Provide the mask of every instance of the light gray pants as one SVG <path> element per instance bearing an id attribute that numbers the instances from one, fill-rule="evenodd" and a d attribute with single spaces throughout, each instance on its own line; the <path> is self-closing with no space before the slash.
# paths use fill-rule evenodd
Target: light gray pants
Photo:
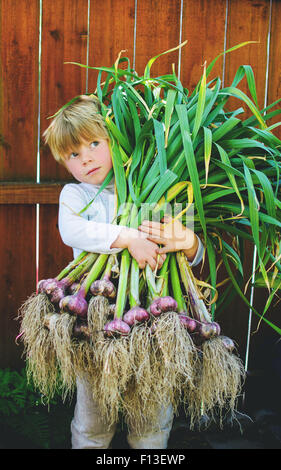
<path id="1" fill-rule="evenodd" d="M 72 449 L 106 449 L 109 447 L 116 430 L 116 424 L 109 428 L 101 418 L 99 410 L 97 405 L 93 399 L 91 391 L 85 382 L 77 380 L 77 400 L 74 412 L 74 416 L 71 424 L 72 442 Z M 169 436 L 173 421 L 173 414 L 172 405 L 166 409 L 161 411 L 159 418 L 159 426 L 151 432 L 147 432 L 141 436 L 131 433 L 126 437 L 130 447 L 134 449 L 166 449 L 167 447 Z"/>

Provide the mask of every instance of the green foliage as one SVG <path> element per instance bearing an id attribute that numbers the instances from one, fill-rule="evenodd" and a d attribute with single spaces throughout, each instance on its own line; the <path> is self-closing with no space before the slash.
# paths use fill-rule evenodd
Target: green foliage
<path id="1" fill-rule="evenodd" d="M 281 140 L 272 132 L 281 122 L 271 124 L 270 120 L 281 114 L 280 107 L 272 111 L 280 99 L 263 109 L 259 107 L 254 73 L 250 65 L 244 64 L 239 67 L 230 86 L 224 87 L 219 76 L 209 81 L 208 77 L 218 58 L 256 41 L 248 41 L 236 45 L 221 53 L 206 67 L 193 91 L 187 90 L 176 75 L 173 67 L 173 74 L 152 77 L 151 68 L 156 59 L 172 51 L 165 51 L 149 60 L 142 75 L 131 69 L 128 58 L 118 58 L 112 67 L 91 67 L 73 62 L 72 64 L 98 71 L 97 89 L 92 92 L 98 96 L 112 144 L 113 165 L 119 205 L 127 199 L 139 207 L 141 203 L 157 203 L 180 183 L 186 182 L 193 188 L 191 201 L 185 187 L 173 200 L 172 204 L 180 203 L 187 207 L 190 202 L 194 204 L 194 231 L 201 234 L 206 248 L 205 261 L 209 267 L 211 290 L 211 313 L 213 318 L 224 311 L 225 303 L 221 301 L 225 284 L 221 282 L 219 268 L 225 268 L 228 274 L 225 281 L 231 285 L 231 289 L 248 305 L 248 300 L 243 292 L 246 285 L 251 287 L 244 269 L 243 251 L 246 245 L 256 249 L 257 254 L 255 270 L 257 275 L 261 275 L 265 288 L 266 303 L 261 313 L 252 310 L 263 318 L 277 292 L 269 280 L 274 268 L 274 278 L 280 279 L 280 267 L 277 263 L 280 257 L 281 230 L 280 177 L 281 164 L 280 157 Z M 242 80 L 247 81 L 248 93 L 244 93 L 238 86 Z M 182 212 L 182 223 L 187 225 L 188 214 Z M 222 242 L 231 237 L 231 242 L 225 244 L 222 252 Z M 245 110 L 250 112 L 250 118 L 242 117 Z M 137 221 L 141 222 L 141 209 Z M 273 326 L 276 331 L 281 332 L 280 328 Z M 173 50 L 181 48 L 183 43 Z M 233 110 L 233 102 L 237 104 Z"/>
<path id="2" fill-rule="evenodd" d="M 25 372 L 24 370 L 20 371 L 12 371 L 8 369 L 2 369 L 0 372 L 0 414 L 8 416 L 12 414 L 18 414 L 25 410 L 38 405 L 41 399 L 40 395 L 33 389 L 31 384 L 28 384 Z"/>
<path id="3" fill-rule="evenodd" d="M 55 448 L 65 448 L 69 447 L 70 432 L 70 423 L 73 413 L 72 403 L 64 404 L 58 392 L 46 406 L 44 401 L 44 397 L 35 389 L 33 383 L 27 380 L 25 369 L 19 371 L 8 369 L 0 369 L 0 421 L 22 437 L 33 443 L 35 447 L 48 449 Z M 15 441 L 15 449 L 17 444 Z"/>

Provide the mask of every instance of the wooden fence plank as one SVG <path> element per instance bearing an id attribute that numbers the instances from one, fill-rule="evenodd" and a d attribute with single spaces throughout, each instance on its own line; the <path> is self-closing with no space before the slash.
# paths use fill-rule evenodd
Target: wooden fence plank
<path id="1" fill-rule="evenodd" d="M 136 32 L 136 70 L 139 75 L 143 75 L 146 64 L 151 58 L 174 47 L 178 46 L 180 34 L 180 0 L 171 0 L 168 2 L 164 0 L 148 0 L 146 1 L 138 1 Z M 172 62 L 176 65 L 176 73 L 177 71 L 179 53 L 176 51 L 163 56 L 156 60 L 151 69 L 151 76 L 156 76 L 168 73 L 172 73 Z"/>
<path id="2" fill-rule="evenodd" d="M 230 86 L 239 66 L 242 65 L 251 65 L 255 76 L 258 102 L 260 108 L 264 107 L 264 101 L 266 77 L 267 47 L 267 37 L 269 24 L 270 6 L 270 2 L 266 0 L 258 0 L 256 1 L 246 0 L 242 2 L 237 0 L 229 0 L 229 4 L 226 48 L 236 45 L 245 41 L 258 41 L 258 44 L 250 44 L 226 55 L 225 86 Z M 243 348 L 246 343 L 247 328 L 247 324 L 249 313 L 249 308 L 239 299 L 229 307 L 224 322 L 226 328 L 229 332 L 233 331 L 236 338 Z M 227 109 L 235 109 L 241 106 L 244 108 L 244 113 L 239 116 L 243 119 L 247 118 L 251 114 L 246 105 L 240 100 L 232 98 L 227 102 Z M 255 289 L 254 300 L 254 304 L 258 311 L 262 312 L 265 304 L 265 300 L 266 295 L 262 289 Z M 253 250 L 249 248 L 247 259 L 244 266 L 246 274 L 245 278 L 249 279 L 252 272 Z M 249 96 L 249 89 L 245 78 L 237 86 Z M 254 315 L 253 322 L 253 330 L 257 327 L 257 319 Z M 250 291 L 248 290 L 246 296 L 250 299 Z"/>
<path id="3" fill-rule="evenodd" d="M 0 121 L 0 181 L 14 181 L 35 180 L 36 168 L 38 97 L 38 66 L 39 2 L 35 0 L 4 0 L 0 2 L 1 34 L 1 74 L 0 97 L 1 106 Z M 0 347 L 0 367 L 16 367 L 23 364 L 20 358 L 22 352 L 21 348 L 16 346 L 14 341 L 20 325 L 14 321 L 21 303 L 34 291 L 36 280 L 35 255 L 35 206 L 1 205 L 0 212 L 0 228 L 3 242 L 0 248 L 1 270 L 0 323 L 1 332 Z"/>
<path id="4" fill-rule="evenodd" d="M 104 0 L 101 2 L 98 0 L 91 0 L 90 8 L 89 65 L 95 67 L 99 67 L 104 66 L 111 67 L 116 60 L 120 51 L 123 50 L 122 57 L 128 57 L 132 66 L 133 60 L 134 32 L 135 2 L 134 0 Z M 96 88 L 98 72 L 94 70 L 89 70 L 89 92 L 94 92 Z"/>
<path id="5" fill-rule="evenodd" d="M 250 65 L 253 69 L 256 81 L 257 95 L 260 109 L 264 104 L 264 100 L 266 73 L 267 41 L 268 28 L 269 24 L 270 2 L 266 0 L 258 0 L 256 1 L 246 0 L 242 3 L 236 0 L 229 0 L 229 9 L 227 35 L 227 48 L 246 41 L 258 41 L 258 44 L 250 44 L 226 55 L 225 85 L 230 86 L 239 66 L 242 65 Z M 241 106 L 241 100 L 231 99 L 228 103 L 228 108 L 233 109 Z M 245 79 L 238 84 L 239 88 L 250 96 L 248 87 Z M 244 105 L 245 112 L 243 115 L 243 119 L 249 116 L 249 112 L 246 105 Z"/>
<path id="6" fill-rule="evenodd" d="M 187 39 L 188 43 L 182 51 L 182 56 L 181 79 L 185 87 L 192 91 L 197 84 L 202 74 L 202 67 L 205 61 L 209 65 L 214 58 L 224 50 L 224 33 L 225 25 L 226 1 L 216 0 L 211 1 L 205 0 L 200 1 L 184 2 L 183 17 L 183 27 L 182 36 L 183 40 Z M 223 64 L 223 60 L 219 59 L 213 69 L 208 81 L 218 75 L 222 79 Z"/>
<path id="7" fill-rule="evenodd" d="M 73 259 L 73 253 L 71 248 L 63 244 L 58 229 L 58 205 L 47 205 L 45 206 L 40 206 L 39 215 L 40 226 L 41 228 L 39 238 L 39 273 L 38 271 L 39 280 L 54 277 Z"/>
<path id="8" fill-rule="evenodd" d="M 38 26 L 39 8 L 37 0 L 1 0 L 0 7 L 1 54 L 0 58 L 1 66 L 0 99 L 1 103 L 0 126 L 0 180 L 19 180 L 35 177 L 36 173 L 37 123 L 38 97 L 37 91 L 38 85 L 38 42 L 39 30 Z"/>
<path id="9" fill-rule="evenodd" d="M 62 242 L 58 228 L 58 204 L 49 204 L 43 205 L 41 204 L 39 208 L 39 256 L 38 279 L 42 279 L 54 277 L 68 264 L 73 257 L 72 250 Z"/>
<path id="10" fill-rule="evenodd" d="M 281 76 L 280 72 L 281 56 L 281 51 L 280 47 L 281 39 L 280 20 L 281 16 L 281 2 L 277 0 L 273 0 L 272 13 L 271 33 L 270 38 L 269 72 L 268 83 L 269 81 L 268 92 L 268 104 L 270 104 L 277 100 L 281 98 Z M 281 140 L 281 128 L 279 127 L 274 129 L 274 134 L 278 136 Z M 269 124 L 272 124 L 281 121 L 280 115 L 271 120 Z M 273 109 L 281 109 L 281 102 Z"/>
<path id="11" fill-rule="evenodd" d="M 63 105 L 72 98 L 77 95 L 85 92 L 85 81 L 86 73 L 84 69 L 63 63 L 70 61 L 81 63 L 86 63 L 87 45 L 87 30 L 88 0 L 64 0 L 56 2 L 43 1 L 42 24 L 42 47 L 41 70 L 41 135 L 50 122 L 47 118 L 51 116 Z M 68 180 L 73 179 L 65 168 L 54 160 L 46 146 L 42 146 L 41 151 L 40 173 L 41 181 L 53 179 Z"/>
<path id="12" fill-rule="evenodd" d="M 58 204 L 59 199 L 59 195 L 63 185 L 62 183 L 39 183 L 41 184 L 33 183 L 2 183 L 0 186 L 0 204 Z"/>
<path id="13" fill-rule="evenodd" d="M 15 339 L 18 333 L 20 323 L 15 321 L 20 305 L 35 291 L 36 283 L 35 240 L 35 206 L 6 206 L 4 205 L 0 207 L 0 225 L 2 238 L 6 242 L 0 244 L 0 257 L 1 261 L 0 282 L 1 286 L 0 307 L 0 329 L 1 333 L 0 348 L 0 367 L 17 367 L 22 364 L 20 357 L 22 353 L 22 348 L 15 345 Z"/>

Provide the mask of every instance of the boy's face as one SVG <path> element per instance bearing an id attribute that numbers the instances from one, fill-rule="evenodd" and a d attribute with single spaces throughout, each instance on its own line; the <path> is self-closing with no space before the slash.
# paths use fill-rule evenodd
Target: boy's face
<path id="1" fill-rule="evenodd" d="M 96 139 L 96 140 L 82 143 L 76 152 L 71 152 L 65 156 L 65 165 L 68 170 L 77 181 L 87 183 L 98 185 L 102 184 L 108 173 L 112 167 L 112 161 L 109 146 L 107 141 L 102 139 Z"/>

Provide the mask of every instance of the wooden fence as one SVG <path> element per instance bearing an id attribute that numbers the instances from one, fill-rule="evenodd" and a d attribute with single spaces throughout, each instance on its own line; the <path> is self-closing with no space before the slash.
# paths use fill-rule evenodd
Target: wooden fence
<path id="1" fill-rule="evenodd" d="M 150 58 L 177 45 L 187 39 L 189 43 L 181 50 L 162 57 L 153 66 L 153 74 L 171 73 L 171 64 L 174 63 L 184 85 L 192 89 L 199 79 L 204 61 L 208 63 L 222 51 L 244 41 L 259 41 L 223 57 L 217 62 L 212 75 L 220 75 L 225 85 L 230 84 L 240 64 L 250 64 L 255 72 L 260 107 L 281 97 L 280 67 L 281 51 L 280 47 L 281 33 L 279 22 L 281 15 L 281 2 L 275 0 L 45 0 L 0 0 L 1 63 L 0 110 L 0 223 L 1 228 L 0 367 L 21 367 L 22 346 L 14 344 L 19 326 L 15 319 L 19 306 L 35 289 L 37 279 L 54 276 L 70 259 L 73 252 L 61 242 L 57 227 L 58 196 L 63 183 L 70 180 L 70 175 L 54 161 L 39 138 L 48 124 L 47 118 L 72 97 L 95 89 L 97 73 L 64 63 L 71 61 L 97 66 L 111 66 L 121 50 L 126 50 L 125 55 L 130 58 L 131 63 L 140 74 Z M 225 316 L 226 332 L 238 339 L 244 348 L 247 331 L 248 309 L 238 302 Z"/>

